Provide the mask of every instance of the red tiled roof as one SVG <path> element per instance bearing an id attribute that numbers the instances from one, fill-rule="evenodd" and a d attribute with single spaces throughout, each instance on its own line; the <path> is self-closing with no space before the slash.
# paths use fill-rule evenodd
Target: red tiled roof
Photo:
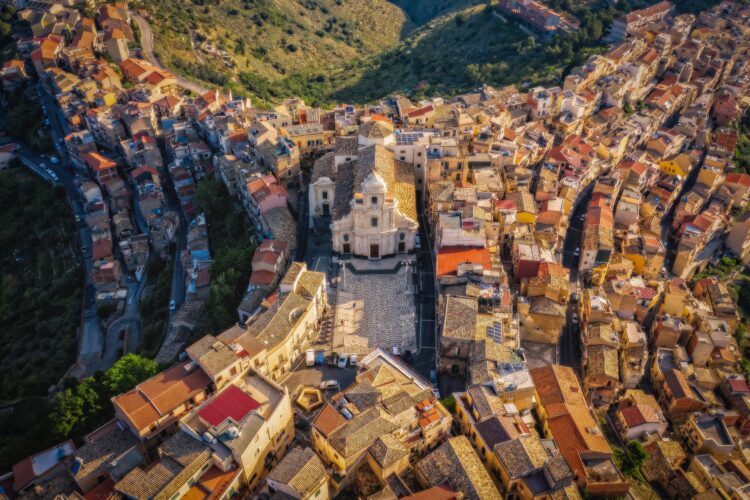
<path id="1" fill-rule="evenodd" d="M 327 404 L 323 409 L 315 420 L 313 425 L 326 436 L 330 436 L 334 432 L 346 423 L 346 419 L 329 404 Z"/>
<path id="2" fill-rule="evenodd" d="M 442 276 L 456 272 L 460 264 L 468 263 L 481 264 L 484 269 L 489 270 L 491 267 L 491 259 L 488 249 L 484 248 L 448 247 L 443 247 L 438 251 L 437 258 L 437 275 Z"/>
<path id="3" fill-rule="evenodd" d="M 270 271 L 262 270 L 254 270 L 251 274 L 250 283 L 260 285 L 268 285 L 272 284 L 276 277 L 276 273 Z"/>
<path id="4" fill-rule="evenodd" d="M 459 498 L 459 493 L 451 489 L 450 485 L 443 484 L 415 493 L 410 496 L 404 497 L 404 500 L 454 500 Z M 463 493 L 460 497 L 463 498 Z"/>
<path id="5" fill-rule="evenodd" d="M 188 373 L 184 370 L 188 362 L 175 366 L 139 384 L 135 389 L 113 398 L 113 404 L 121 410 L 132 422 L 137 429 L 144 430 L 160 418 L 186 402 L 196 394 L 209 386 L 210 380 L 203 370 L 197 368 Z"/>
<path id="6" fill-rule="evenodd" d="M 28 457 L 13 466 L 13 486 L 16 491 L 19 491 L 29 484 L 36 476 L 36 475 L 33 469 L 32 461 L 32 457 Z"/>
<path id="7" fill-rule="evenodd" d="M 109 500 L 112 496 L 114 492 L 114 483 L 111 478 L 107 478 L 104 482 L 100 483 L 87 493 L 83 496 L 85 500 Z"/>
<path id="8" fill-rule="evenodd" d="M 429 105 L 427 106 L 410 111 L 407 114 L 408 117 L 416 117 L 424 115 L 434 110 L 432 105 Z"/>
<path id="9" fill-rule="evenodd" d="M 726 176 L 726 184 L 738 184 L 746 187 L 750 187 L 750 175 L 743 173 L 728 173 Z"/>
<path id="10" fill-rule="evenodd" d="M 741 378 L 732 378 L 728 379 L 728 383 L 733 393 L 750 393 L 750 388 L 745 380 Z"/>
<path id="11" fill-rule="evenodd" d="M 629 429 L 646 423 L 646 420 L 641 412 L 637 406 L 633 405 L 622 409 L 620 411 L 623 418 Z"/>
<path id="12" fill-rule="evenodd" d="M 230 417 L 235 423 L 239 423 L 251 412 L 260 407 L 260 403 L 254 399 L 235 385 L 230 386 L 206 403 L 202 407 L 198 414 L 201 419 L 209 425 L 215 427 L 219 425 Z"/>
<path id="13" fill-rule="evenodd" d="M 90 152 L 85 155 L 84 159 L 88 166 L 93 170 L 98 172 L 104 170 L 114 168 L 116 167 L 116 163 L 98 153 L 94 152 Z"/>
<path id="14" fill-rule="evenodd" d="M 495 200 L 495 208 L 505 210 L 514 210 L 516 209 L 516 205 L 514 200 L 509 199 L 505 199 L 503 200 Z"/>

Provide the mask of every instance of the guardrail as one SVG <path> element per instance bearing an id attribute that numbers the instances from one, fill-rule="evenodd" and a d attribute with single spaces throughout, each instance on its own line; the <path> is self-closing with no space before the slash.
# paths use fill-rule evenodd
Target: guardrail
<path id="1" fill-rule="evenodd" d="M 40 167 L 29 160 L 19 155 L 19 158 L 21 162 L 36 174 L 44 180 L 52 184 L 56 184 L 49 175 L 49 174 L 40 168 Z"/>

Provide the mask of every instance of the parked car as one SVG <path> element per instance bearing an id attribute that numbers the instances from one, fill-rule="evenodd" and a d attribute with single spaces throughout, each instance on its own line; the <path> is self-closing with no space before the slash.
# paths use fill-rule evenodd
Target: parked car
<path id="1" fill-rule="evenodd" d="M 411 364 L 413 360 L 413 355 L 411 351 L 409 350 L 405 350 L 402 355 L 401 357 L 402 361 L 403 361 L 408 364 Z"/>
<path id="2" fill-rule="evenodd" d="M 421 243 L 420 238 L 418 234 L 416 234 L 415 237 L 415 249 L 419 250 L 420 248 L 421 250 Z"/>
<path id="3" fill-rule="evenodd" d="M 169 309 L 170 311 L 174 311 L 176 308 L 176 304 L 175 300 L 170 300 L 169 305 Z"/>
<path id="4" fill-rule="evenodd" d="M 330 380 L 325 380 L 320 383 L 319 388 L 322 390 L 338 390 L 339 388 L 339 383 L 337 380 L 329 379 Z"/>
<path id="5" fill-rule="evenodd" d="M 352 366 L 358 366 L 358 358 L 357 354 L 352 353 L 349 357 L 349 365 Z"/>
<path id="6" fill-rule="evenodd" d="M 571 294 L 571 300 L 574 304 L 575 303 L 578 301 L 578 294 L 575 292 Z"/>
<path id="7" fill-rule="evenodd" d="M 400 348 L 397 346 L 393 346 L 392 349 L 392 355 L 396 356 L 400 356 L 401 352 L 400 353 Z"/>
<path id="8" fill-rule="evenodd" d="M 581 252 L 580 246 L 579 248 L 578 246 L 575 250 L 574 255 L 576 256 L 580 256 Z"/>
<path id="9" fill-rule="evenodd" d="M 338 355 L 334 352 L 329 355 L 326 360 L 326 365 L 329 367 L 334 367 L 337 365 Z"/>
<path id="10" fill-rule="evenodd" d="M 340 354 L 338 358 L 337 366 L 340 368 L 344 368 L 347 366 L 348 356 L 347 354 Z"/>
<path id="11" fill-rule="evenodd" d="M 311 367 L 315 365 L 315 351 L 311 349 L 310 349 L 306 351 L 306 365 L 307 367 Z"/>
<path id="12" fill-rule="evenodd" d="M 577 313 L 573 313 L 572 316 L 573 323 L 577 324 L 579 321 L 579 317 Z"/>
<path id="13" fill-rule="evenodd" d="M 50 160 L 52 164 L 56 164 L 60 162 L 59 161 L 58 158 L 54 156 L 50 156 Z"/>

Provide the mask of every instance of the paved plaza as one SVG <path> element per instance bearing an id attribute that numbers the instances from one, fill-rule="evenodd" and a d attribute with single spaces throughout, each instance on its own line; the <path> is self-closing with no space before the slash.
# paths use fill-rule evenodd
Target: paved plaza
<path id="1" fill-rule="evenodd" d="M 407 350 L 416 351 L 415 307 L 413 278 L 414 260 L 399 257 L 377 261 L 351 260 L 339 269 L 336 294 L 334 318 L 333 350 L 342 353 L 358 353 L 361 357 L 374 348 L 381 347 L 389 352 L 396 346 L 403 352 Z"/>

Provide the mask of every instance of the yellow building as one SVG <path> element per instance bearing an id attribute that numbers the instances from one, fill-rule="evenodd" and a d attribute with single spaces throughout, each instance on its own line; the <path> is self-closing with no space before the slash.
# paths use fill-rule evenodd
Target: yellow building
<path id="1" fill-rule="evenodd" d="M 308 271 L 304 263 L 294 262 L 280 283 L 278 295 L 273 304 L 265 303 L 265 310 L 252 318 L 248 324 L 245 336 L 252 337 L 265 346 L 267 353 L 260 371 L 276 380 L 291 370 L 293 361 L 302 355 L 316 335 L 323 315 L 328 306 L 327 299 L 325 273 Z"/>
<path id="2" fill-rule="evenodd" d="M 537 214 L 536 203 L 531 193 L 524 191 L 516 191 L 511 194 L 510 198 L 516 203 L 516 219 L 519 224 L 535 224 Z"/>
<path id="3" fill-rule="evenodd" d="M 295 435 L 291 402 L 288 390 L 259 373 L 252 370 L 216 394 L 181 419 L 181 427 L 183 431 L 208 444 L 215 453 L 217 465 L 227 470 L 235 463 L 242 471 L 243 482 L 252 491 L 273 466 L 279 462 L 293 442 Z"/>
<path id="4" fill-rule="evenodd" d="M 283 127 L 280 130 L 281 135 L 285 136 L 292 140 L 297 146 L 301 152 L 305 153 L 314 150 L 330 143 L 333 138 L 333 132 L 325 130 L 322 124 L 313 123 L 311 124 L 302 124 Z"/>
<path id="5" fill-rule="evenodd" d="M 659 162 L 660 171 L 668 175 L 686 177 L 689 173 L 693 165 L 693 161 L 690 156 L 684 153 L 681 153 L 668 159 L 663 160 Z"/>
<path id="6" fill-rule="evenodd" d="M 402 363 L 380 349 L 376 349 L 360 361 L 361 371 L 357 376 L 356 382 L 345 391 L 335 395 L 314 420 L 311 433 L 312 445 L 325 464 L 331 465 L 339 475 L 344 476 L 363 460 L 372 460 L 374 470 L 383 474 L 405 467 L 404 451 L 407 457 L 424 453 L 438 446 L 449 434 L 452 419 L 449 413 L 436 399 L 429 384 Z"/>

